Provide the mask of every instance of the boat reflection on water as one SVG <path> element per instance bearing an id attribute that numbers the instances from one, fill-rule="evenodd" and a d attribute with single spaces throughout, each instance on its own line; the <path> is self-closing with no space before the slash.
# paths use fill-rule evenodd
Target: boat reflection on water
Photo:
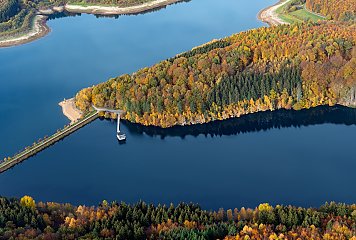
<path id="1" fill-rule="evenodd" d="M 356 109 L 337 105 L 332 107 L 326 106 L 322 106 L 310 109 L 306 109 L 297 111 L 293 110 L 281 110 L 261 112 L 242 116 L 241 117 L 220 121 L 215 121 L 210 123 L 185 126 L 177 126 L 165 129 L 158 127 L 148 127 L 122 120 L 123 123 L 131 134 L 145 134 L 152 137 L 159 136 L 163 139 L 168 136 L 177 136 L 183 138 L 187 136 L 197 136 L 202 135 L 214 137 L 226 135 L 235 135 L 254 132 L 266 131 L 270 129 L 276 129 L 293 127 L 298 128 L 305 126 L 327 124 L 356 125 Z"/>

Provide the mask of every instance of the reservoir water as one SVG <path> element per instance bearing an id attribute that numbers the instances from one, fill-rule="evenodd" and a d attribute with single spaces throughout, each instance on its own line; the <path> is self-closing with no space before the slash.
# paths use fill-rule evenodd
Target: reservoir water
<path id="1" fill-rule="evenodd" d="M 351 203 L 356 201 L 354 173 L 356 162 L 354 139 L 356 132 L 356 110 L 338 107 L 334 108 L 321 108 L 296 113 L 283 111 L 257 114 L 238 119 L 199 126 L 164 130 L 123 123 L 122 130 L 127 136 L 127 144 L 119 144 L 115 137 L 116 122 L 97 120 L 60 142 L 0 175 L 0 195 L 20 197 L 27 194 L 39 201 L 52 201 L 91 205 L 96 204 L 104 199 L 131 202 L 142 200 L 155 203 L 195 202 L 208 209 L 239 207 L 253 207 L 262 202 L 274 204 L 292 204 L 300 206 L 317 206 L 331 200 Z M 266 26 L 255 17 L 260 10 L 273 4 L 275 0 L 192 0 L 149 13 L 115 18 L 98 18 L 92 15 L 58 18 L 48 22 L 51 32 L 48 36 L 29 44 L 0 50 L 0 158 L 13 155 L 17 151 L 68 123 L 57 103 L 66 98 L 72 97 L 79 89 L 108 80 L 108 78 L 135 71 L 214 39 L 253 28 Z"/>

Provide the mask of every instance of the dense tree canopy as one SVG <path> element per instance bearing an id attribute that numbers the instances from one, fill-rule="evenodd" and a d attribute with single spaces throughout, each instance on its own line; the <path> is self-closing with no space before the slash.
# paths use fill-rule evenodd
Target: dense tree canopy
<path id="1" fill-rule="evenodd" d="M 12 17 L 7 21 L 0 23 L 0 39 L 5 38 L 10 36 L 14 36 L 22 34 L 30 30 L 32 25 L 33 20 L 35 16 L 35 10 L 32 10 L 22 9 L 19 13 Z"/>
<path id="2" fill-rule="evenodd" d="M 306 3 L 306 0 L 293 0 L 291 1 L 286 4 L 285 3 L 284 11 L 285 13 L 289 13 L 295 11 L 299 8 Z"/>
<path id="3" fill-rule="evenodd" d="M 338 20 L 346 21 L 355 19 L 356 15 L 356 5 L 355 0 L 306 0 L 306 7 L 311 10 L 315 12 L 319 13 L 331 19 Z"/>
<path id="4" fill-rule="evenodd" d="M 356 221 L 356 205 L 351 205 L 328 203 L 317 209 L 309 209 L 278 205 L 273 207 L 265 203 L 254 209 L 233 209 L 213 211 L 207 211 L 194 204 L 162 205 L 156 206 L 142 202 L 132 205 L 103 201 L 98 207 L 74 206 L 67 204 L 35 202 L 31 197 L 25 196 L 21 200 L 15 199 L 0 198 L 0 239 L 7 239 L 278 239 L 318 239 L 356 239 L 355 225 Z"/>
<path id="5" fill-rule="evenodd" d="M 314 107 L 320 105 L 333 105 L 337 103 L 346 103 L 354 102 L 354 94 L 351 94 L 355 88 L 356 74 L 356 46 L 355 25 L 350 22 L 341 23 L 331 22 L 324 22 L 313 24 L 297 24 L 255 29 L 212 42 L 157 64 L 151 67 L 142 69 L 131 75 L 123 75 L 93 87 L 82 90 L 76 95 L 76 105 L 83 110 L 87 110 L 93 105 L 125 110 L 124 118 L 133 122 L 164 127 L 207 122 L 217 119 L 224 119 L 258 111 L 271 110 L 282 108 L 295 109 Z"/>
<path id="6" fill-rule="evenodd" d="M 16 15 L 19 10 L 20 6 L 19 5 L 18 0 L 0 0 L 0 22 L 6 21 L 10 19 L 12 16 Z"/>

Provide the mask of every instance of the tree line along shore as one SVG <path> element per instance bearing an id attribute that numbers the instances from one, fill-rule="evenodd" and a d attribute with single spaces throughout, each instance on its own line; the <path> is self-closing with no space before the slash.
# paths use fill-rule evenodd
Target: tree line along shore
<path id="1" fill-rule="evenodd" d="M 166 127 L 204 123 L 216 120 L 221 120 L 261 111 L 281 109 L 301 109 L 319 106 L 340 104 L 346 106 L 356 106 L 356 42 L 354 17 L 340 20 L 337 16 L 356 16 L 349 13 L 340 15 L 330 11 L 329 16 L 335 16 L 336 21 L 331 17 L 325 20 L 297 22 L 293 24 L 259 28 L 236 34 L 201 46 L 150 67 L 142 69 L 132 74 L 126 74 L 89 88 L 84 89 L 75 96 L 76 106 L 84 112 L 89 110 L 92 105 L 114 109 L 121 109 L 125 111 L 123 118 L 139 124 Z M 286 11 L 292 12 L 301 5 L 312 5 L 313 0 L 293 0 L 285 2 Z M 116 118 L 112 115 L 103 113 L 105 117 Z M 343 0 L 340 2 L 348 2 L 351 0 Z M 354 10 L 345 9 L 349 12 Z"/>
<path id="2" fill-rule="evenodd" d="M 52 14 L 65 11 L 71 13 L 86 13 L 104 15 L 136 14 L 172 4 L 183 0 L 119 0 L 115 1 L 97 0 L 78 1 L 68 0 L 43 1 L 37 0 L 0 0 L 0 47 L 8 47 L 22 44 L 30 42 L 46 35 L 50 30 L 46 24 L 47 17 Z"/>
<path id="3" fill-rule="evenodd" d="M 147 204 L 141 201 L 135 204 L 130 204 L 104 201 L 97 206 L 88 207 L 83 205 L 77 206 L 52 202 L 36 202 L 31 196 L 25 196 L 20 199 L 0 197 L 0 238 L 5 239 L 117 239 L 176 239 L 205 240 L 222 239 L 226 240 L 269 239 L 318 239 L 331 240 L 356 239 L 356 205 L 349 205 L 333 202 L 325 204 L 318 208 L 305 208 L 279 205 L 275 206 L 264 203 L 255 208 L 242 208 L 211 210 L 204 210 L 198 204 L 187 203 L 160 205 Z"/>

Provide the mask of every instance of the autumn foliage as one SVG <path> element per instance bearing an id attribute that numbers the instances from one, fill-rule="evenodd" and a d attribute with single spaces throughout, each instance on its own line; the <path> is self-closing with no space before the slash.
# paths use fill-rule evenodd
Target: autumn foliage
<path id="1" fill-rule="evenodd" d="M 265 202 L 254 209 L 247 208 L 211 211 L 207 211 L 194 204 L 162 205 L 155 206 L 141 202 L 131 205 L 120 203 L 104 201 L 97 207 L 75 206 L 50 202 L 46 203 L 40 202 L 30 207 L 23 204 L 24 200 L 0 198 L 0 239 L 148 239 L 280 239 L 356 239 L 356 205 L 349 205 L 333 203 L 327 203 L 317 209 L 278 205 L 274 207 Z M 26 203 L 35 201 L 30 197 L 26 196 Z"/>
<path id="2" fill-rule="evenodd" d="M 344 21 L 353 20 L 356 18 L 356 4 L 354 0 L 306 0 L 306 7 L 311 10 L 318 13 L 323 15 L 329 18 L 329 19 L 338 20 Z"/>
<path id="3" fill-rule="evenodd" d="M 85 111 L 89 110 L 92 105 L 125 110 L 124 118 L 136 123 L 166 127 L 199 123 L 204 123 L 215 120 L 220 120 L 260 111 L 280 109 L 297 109 L 314 107 L 320 105 L 332 105 L 339 103 L 346 105 L 355 104 L 356 62 L 356 36 L 355 25 L 351 22 L 338 23 L 334 22 L 323 22 L 314 24 L 310 23 L 279 26 L 275 27 L 254 29 L 227 37 L 204 45 L 170 59 L 163 61 L 151 67 L 142 69 L 131 75 L 123 75 L 93 87 L 82 90 L 76 95 L 76 103 L 79 108 Z M 108 115 L 105 117 L 116 117 Z"/>

